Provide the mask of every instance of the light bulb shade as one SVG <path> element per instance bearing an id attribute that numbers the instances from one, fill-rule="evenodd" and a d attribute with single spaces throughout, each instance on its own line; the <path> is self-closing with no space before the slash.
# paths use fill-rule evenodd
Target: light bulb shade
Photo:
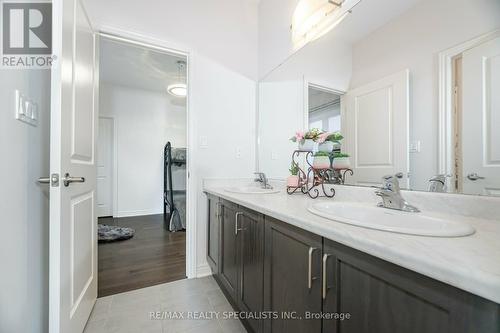
<path id="1" fill-rule="evenodd" d="M 178 97 L 186 97 L 187 95 L 187 88 L 186 84 L 182 83 L 178 83 L 180 84 L 172 84 L 167 87 L 167 92 L 172 95 Z"/>
<path id="2" fill-rule="evenodd" d="M 338 25 L 361 0 L 300 0 L 295 10 L 293 15 L 291 28 L 292 32 L 292 40 L 295 51 L 308 43 L 324 35 Z"/>

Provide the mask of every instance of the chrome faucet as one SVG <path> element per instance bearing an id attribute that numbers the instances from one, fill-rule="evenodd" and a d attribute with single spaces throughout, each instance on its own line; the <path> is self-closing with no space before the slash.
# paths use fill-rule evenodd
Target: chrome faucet
<path id="1" fill-rule="evenodd" d="M 274 188 L 270 185 L 266 176 L 265 173 L 261 172 L 255 172 L 256 177 L 257 176 L 254 180 L 256 182 L 260 182 L 263 189 L 270 189 Z"/>
<path id="2" fill-rule="evenodd" d="M 446 192 L 446 179 L 447 177 L 451 177 L 451 175 L 439 174 L 438 174 L 429 179 L 429 191 L 432 192 Z"/>
<path id="3" fill-rule="evenodd" d="M 383 187 L 375 191 L 375 194 L 381 197 L 383 201 L 378 204 L 379 207 L 398 210 L 409 212 L 419 212 L 419 209 L 409 204 L 401 195 L 399 183 L 398 179 L 403 177 L 403 173 L 396 173 L 398 174 L 385 176 L 382 179 L 383 183 Z"/>

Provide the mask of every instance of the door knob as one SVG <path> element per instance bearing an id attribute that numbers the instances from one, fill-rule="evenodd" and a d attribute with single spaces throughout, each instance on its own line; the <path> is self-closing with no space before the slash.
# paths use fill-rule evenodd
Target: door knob
<path id="1" fill-rule="evenodd" d="M 66 173 L 63 179 L 62 178 L 64 186 L 67 187 L 72 183 L 83 183 L 85 182 L 85 178 L 83 177 L 73 177 L 68 173 Z"/>
<path id="2" fill-rule="evenodd" d="M 53 186 L 53 187 L 57 187 L 59 184 L 59 175 L 55 173 L 48 177 L 41 177 L 36 181 L 40 184 L 49 184 Z"/>
<path id="3" fill-rule="evenodd" d="M 485 177 L 480 176 L 476 173 L 471 173 L 467 175 L 467 178 L 472 181 L 475 181 L 481 179 L 485 179 Z"/>

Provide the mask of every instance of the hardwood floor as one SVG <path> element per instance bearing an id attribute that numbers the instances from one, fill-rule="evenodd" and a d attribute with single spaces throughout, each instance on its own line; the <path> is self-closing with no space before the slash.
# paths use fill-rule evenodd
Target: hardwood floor
<path id="1" fill-rule="evenodd" d="M 135 228 L 136 233 L 132 239 L 109 243 L 99 243 L 98 248 L 98 297 L 101 297 L 182 279 L 186 277 L 185 266 L 185 247 L 185 232 L 169 232 L 163 228 L 163 215 L 142 216 L 121 218 L 99 218 L 99 223 Z"/>

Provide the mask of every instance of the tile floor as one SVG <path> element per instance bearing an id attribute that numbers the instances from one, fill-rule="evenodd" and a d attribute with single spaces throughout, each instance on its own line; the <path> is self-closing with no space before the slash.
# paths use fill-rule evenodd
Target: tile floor
<path id="1" fill-rule="evenodd" d="M 234 311 L 215 281 L 211 276 L 197 279 L 186 279 L 131 291 L 102 298 L 98 298 L 86 327 L 84 333 L 180 333 L 230 333 L 247 332 L 238 319 L 230 319 L 222 318 L 226 313 Z M 201 319 L 186 318 L 182 319 L 166 318 L 164 314 L 180 313 L 186 316 L 190 315 L 187 311 L 204 314 L 219 313 L 221 318 Z M 157 312 L 165 318 L 151 319 L 151 312 Z"/>

